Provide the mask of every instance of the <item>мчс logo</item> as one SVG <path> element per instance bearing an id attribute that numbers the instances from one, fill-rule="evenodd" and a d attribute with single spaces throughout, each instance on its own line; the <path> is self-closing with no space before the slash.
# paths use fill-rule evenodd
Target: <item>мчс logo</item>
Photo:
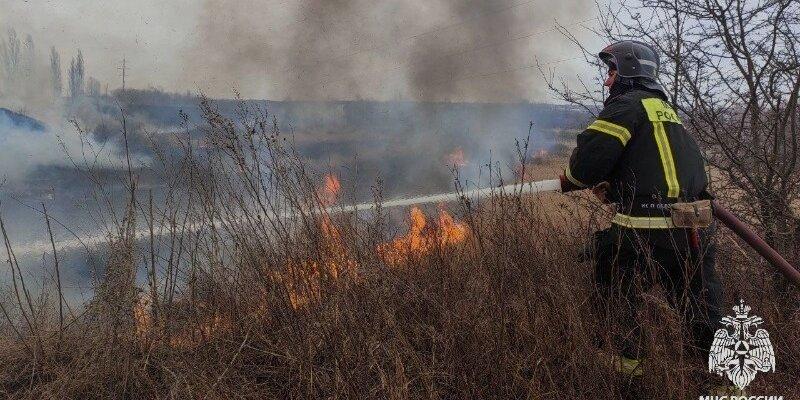
<path id="1" fill-rule="evenodd" d="M 717 330 L 709 353 L 709 372 L 714 372 L 721 376 L 725 374 L 732 383 L 741 390 L 751 383 L 758 372 L 775 372 L 775 353 L 769 337 L 769 333 L 763 328 L 757 329 L 759 325 L 763 323 L 763 319 L 757 316 L 748 316 L 751 309 L 740 299 L 740 304 L 734 307 L 735 316 L 726 316 L 720 320 L 726 327 Z"/>

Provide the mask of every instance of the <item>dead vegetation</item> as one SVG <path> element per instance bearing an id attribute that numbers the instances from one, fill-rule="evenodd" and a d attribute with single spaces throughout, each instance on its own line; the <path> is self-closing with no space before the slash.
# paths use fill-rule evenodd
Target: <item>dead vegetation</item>
<path id="1" fill-rule="evenodd" d="M 25 296 L 2 298 L 5 338 L 0 357 L 0 394 L 12 398 L 512 398 L 689 398 L 706 393 L 717 381 L 705 371 L 705 362 L 682 350 L 687 337 L 680 318 L 656 290 L 647 294 L 641 312 L 648 361 L 644 378 L 630 378 L 616 374 L 608 356 L 616 350 L 596 346 L 619 327 L 612 318 L 600 320 L 592 309 L 591 260 L 580 260 L 590 232 L 604 223 L 604 212 L 587 198 L 550 195 L 533 197 L 504 192 L 479 205 L 464 201 L 439 214 L 415 212 L 405 235 L 393 238 L 386 209 L 358 215 L 325 212 L 325 207 L 341 204 L 340 187 L 331 176 L 315 177 L 266 113 L 242 108 L 238 122 L 224 117 L 205 102 L 207 129 L 202 150 L 186 139 L 184 158 L 161 161 L 172 174 L 172 200 L 161 207 L 134 193 L 115 237 L 110 238 L 106 267 L 99 270 L 94 299 L 79 312 L 70 312 L 60 330 L 57 301 L 25 301 Z M 722 232 L 719 267 L 732 306 L 734 297 L 743 297 L 766 320 L 777 352 L 778 373 L 760 375 L 751 391 L 787 395 L 800 392 L 796 371 L 800 370 L 799 317 L 778 320 L 768 267 Z M 379 201 L 380 186 L 373 190 Z"/>

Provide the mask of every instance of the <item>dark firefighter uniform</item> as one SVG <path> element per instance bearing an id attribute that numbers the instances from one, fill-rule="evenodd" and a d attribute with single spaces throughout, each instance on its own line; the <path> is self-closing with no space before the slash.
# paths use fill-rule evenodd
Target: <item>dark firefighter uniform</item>
<path id="1" fill-rule="evenodd" d="M 577 144 L 564 173 L 568 186 L 575 188 L 590 188 L 607 181 L 606 199 L 616 207 L 612 228 L 595 233 L 595 275 L 601 307 L 607 310 L 610 298 L 621 299 L 630 309 L 620 311 L 620 317 L 631 326 L 632 335 L 622 338 L 623 356 L 632 359 L 640 358 L 634 311 L 639 292 L 659 283 L 671 296 L 671 301 L 686 317 L 692 329 L 695 347 L 707 352 L 713 338 L 713 328 L 719 319 L 720 288 L 714 270 L 714 247 L 709 238 L 711 228 L 695 229 L 676 228 L 671 217 L 672 206 L 676 203 L 696 201 L 706 196 L 707 178 L 701 153 L 696 143 L 687 133 L 679 116 L 667 101 L 659 85 L 632 79 L 615 87 L 597 118 L 577 137 Z"/>

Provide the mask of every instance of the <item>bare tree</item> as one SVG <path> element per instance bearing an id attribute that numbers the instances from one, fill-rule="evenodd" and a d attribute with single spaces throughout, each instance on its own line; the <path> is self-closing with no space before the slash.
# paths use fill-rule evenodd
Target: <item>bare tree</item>
<path id="1" fill-rule="evenodd" d="M 77 55 L 70 63 L 69 75 L 70 95 L 74 98 L 83 96 L 84 92 L 84 79 L 85 73 L 84 60 L 81 52 L 79 49 Z"/>
<path id="2" fill-rule="evenodd" d="M 101 85 L 99 81 L 93 77 L 88 77 L 86 84 L 86 94 L 92 97 L 101 95 Z"/>
<path id="3" fill-rule="evenodd" d="M 35 46 L 31 35 L 27 33 L 23 49 L 24 50 L 22 60 L 23 64 L 21 68 L 26 80 L 30 78 L 35 74 L 36 63 Z"/>
<path id="4" fill-rule="evenodd" d="M 7 88 L 9 86 L 14 82 L 20 63 L 20 43 L 15 30 L 11 29 L 8 32 L 8 36 L 7 40 L 0 42 L 0 59 L 2 62 L 3 77 Z"/>
<path id="5" fill-rule="evenodd" d="M 50 50 L 50 66 L 51 84 L 52 90 L 54 97 L 61 97 L 63 89 L 63 84 L 61 66 L 60 55 L 53 45 Z"/>

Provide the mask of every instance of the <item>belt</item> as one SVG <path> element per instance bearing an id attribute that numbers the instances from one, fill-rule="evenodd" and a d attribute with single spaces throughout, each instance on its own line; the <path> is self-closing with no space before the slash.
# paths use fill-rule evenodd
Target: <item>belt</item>
<path id="1" fill-rule="evenodd" d="M 623 227 L 641 229 L 668 229 L 675 228 L 671 217 L 636 217 L 623 214 L 617 213 L 612 220 L 612 222 Z"/>

